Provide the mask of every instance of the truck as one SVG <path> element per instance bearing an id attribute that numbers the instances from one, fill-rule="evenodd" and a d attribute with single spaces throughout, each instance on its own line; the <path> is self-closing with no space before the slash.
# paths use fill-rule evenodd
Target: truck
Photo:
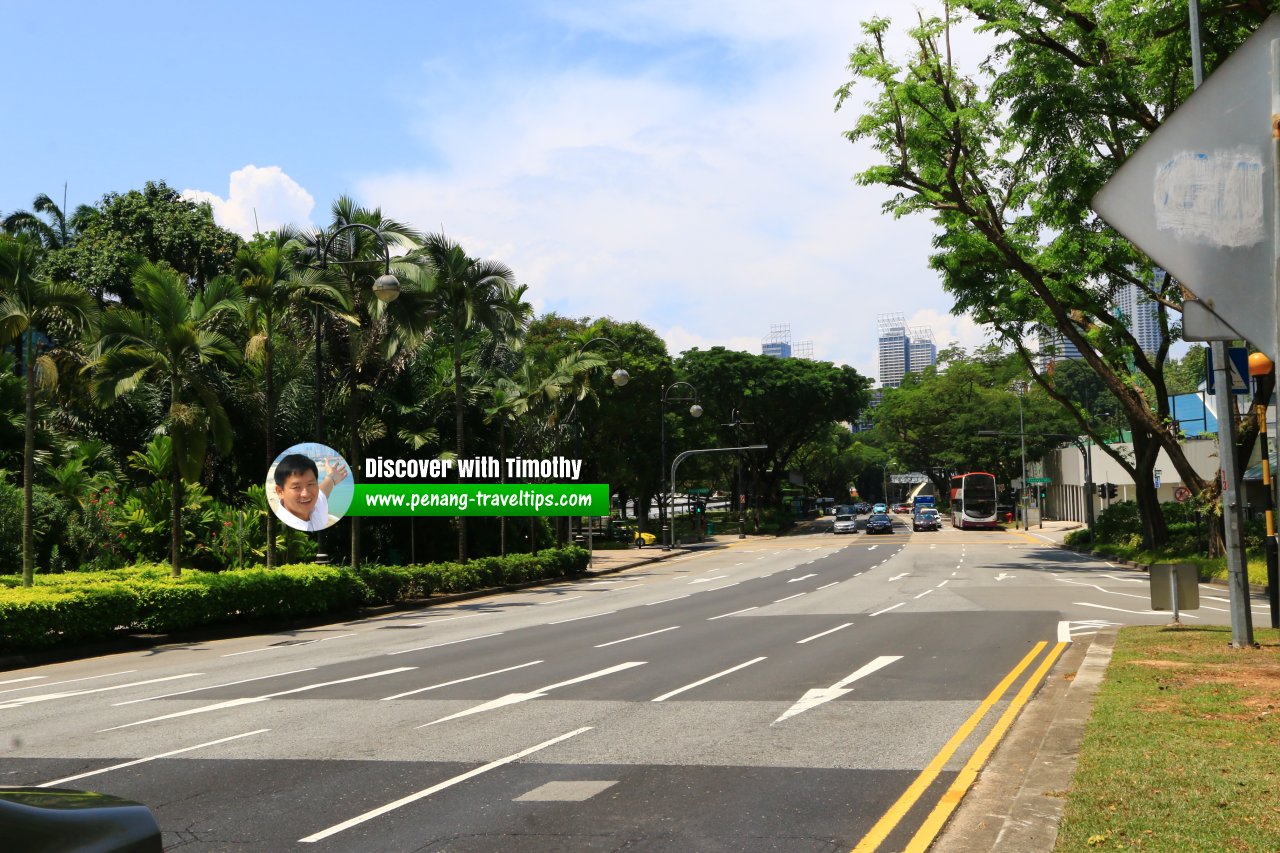
<path id="1" fill-rule="evenodd" d="M 912 514 L 916 513 L 923 509 L 936 509 L 935 498 L 933 495 L 925 495 L 921 494 L 916 496 L 913 501 Z"/>

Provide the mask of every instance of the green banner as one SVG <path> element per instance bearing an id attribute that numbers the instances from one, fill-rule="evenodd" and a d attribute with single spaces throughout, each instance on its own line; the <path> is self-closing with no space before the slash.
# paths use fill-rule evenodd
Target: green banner
<path id="1" fill-rule="evenodd" d="M 609 488 L 608 484 L 513 484 L 479 483 L 471 484 L 357 484 L 347 515 L 358 516 L 606 516 L 610 515 Z"/>

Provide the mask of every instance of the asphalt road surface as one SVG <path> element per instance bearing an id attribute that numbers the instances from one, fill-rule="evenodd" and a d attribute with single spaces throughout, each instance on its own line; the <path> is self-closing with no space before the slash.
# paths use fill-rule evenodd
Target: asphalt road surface
<path id="1" fill-rule="evenodd" d="M 817 534 L 739 543 L 600 578 L 294 632 L 179 645 L 0 673 L 0 782 L 100 790 L 149 804 L 159 820 L 168 850 L 454 851 L 460 853 L 499 851 L 825 851 L 925 849 L 985 759 L 1068 643 L 1107 624 L 1166 623 L 1168 614 L 1149 611 L 1145 576 L 1045 546 L 1031 535 L 998 532 L 911 532 L 900 517 L 894 535 Z M 1205 587 L 1200 610 L 1183 615 L 1193 623 L 1228 623 L 1225 593 Z"/>

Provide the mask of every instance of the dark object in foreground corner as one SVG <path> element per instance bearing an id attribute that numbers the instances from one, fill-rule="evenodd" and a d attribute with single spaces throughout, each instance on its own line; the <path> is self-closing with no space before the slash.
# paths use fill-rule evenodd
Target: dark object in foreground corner
<path id="1" fill-rule="evenodd" d="M 162 853 L 161 831 L 155 818 L 147 807 L 136 802 L 104 794 L 57 788 L 20 787 L 16 788 L 0 788 L 0 837 L 3 849 L 27 853 Z"/>

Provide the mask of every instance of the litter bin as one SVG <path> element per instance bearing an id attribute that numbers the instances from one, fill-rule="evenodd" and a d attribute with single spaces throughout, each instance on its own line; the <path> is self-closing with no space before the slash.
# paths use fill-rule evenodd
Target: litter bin
<path id="1" fill-rule="evenodd" d="M 708 522 L 706 525 L 706 534 L 710 536 L 715 534 L 715 524 L 712 522 Z"/>

